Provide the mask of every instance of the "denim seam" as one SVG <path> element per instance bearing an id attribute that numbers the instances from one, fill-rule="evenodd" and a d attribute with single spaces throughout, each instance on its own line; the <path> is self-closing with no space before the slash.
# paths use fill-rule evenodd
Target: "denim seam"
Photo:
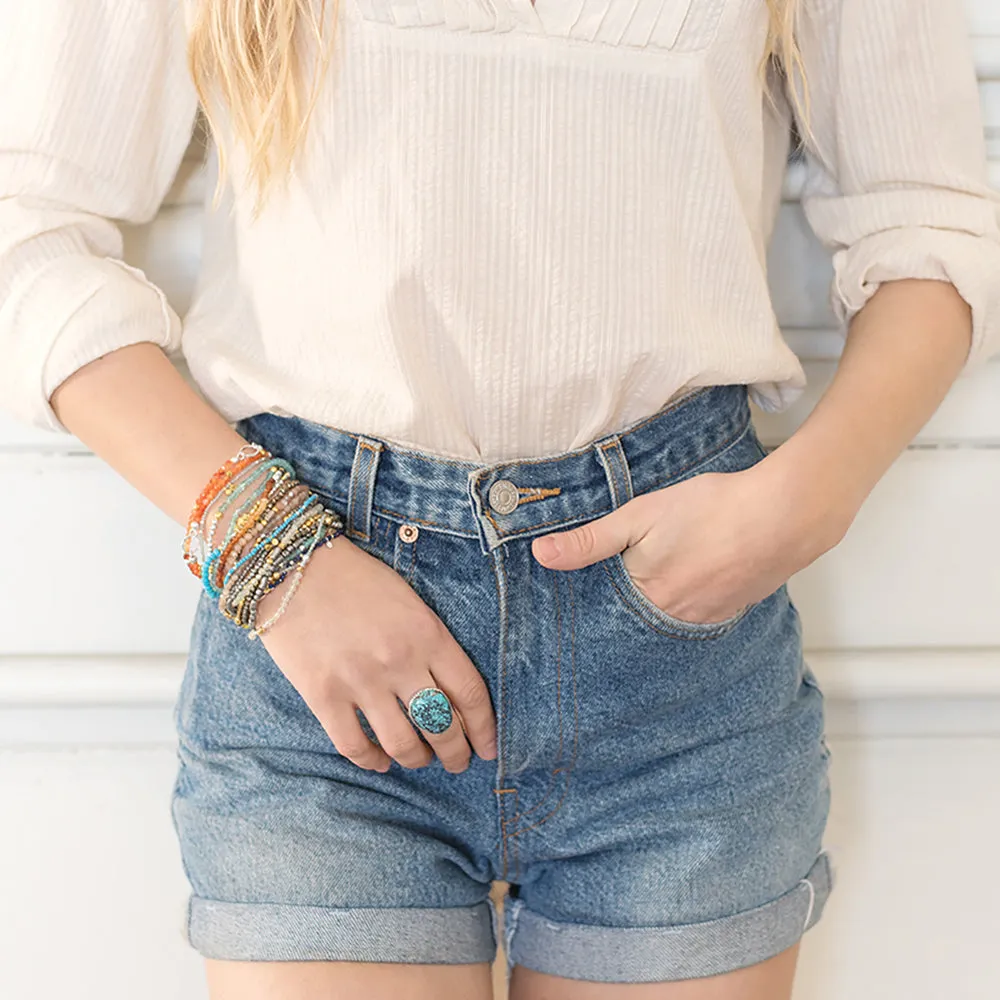
<path id="1" fill-rule="evenodd" d="M 667 637 L 688 641 L 701 641 L 717 639 L 726 635 L 748 615 L 756 605 L 749 605 L 743 613 L 725 623 L 722 629 L 709 629 L 705 631 L 686 629 L 680 619 L 675 627 L 664 621 L 660 621 L 645 613 L 644 609 L 638 606 L 633 596 L 622 590 L 605 560 L 601 564 L 623 607 L 642 623 L 654 631 Z"/>
<path id="2" fill-rule="evenodd" d="M 556 648 L 556 662 L 557 676 L 556 681 L 558 732 L 558 746 L 556 756 L 556 765 L 551 771 L 547 788 L 539 801 L 525 812 L 518 811 L 506 822 L 505 827 L 509 827 L 518 821 L 537 812 L 549 798 L 557 783 L 557 777 L 563 769 L 561 765 L 564 742 L 564 731 L 561 682 L 562 678 L 562 630 L 559 594 L 559 575 L 552 570 L 556 596 L 555 600 L 557 641 Z M 512 831 L 507 836 L 516 836 L 522 831 Z"/>
<path id="3" fill-rule="evenodd" d="M 530 825 L 513 831 L 510 836 L 517 837 L 526 832 L 539 827 L 559 811 L 567 798 L 577 757 L 579 742 L 579 729 L 575 648 L 575 601 L 573 597 L 571 577 L 567 574 L 566 578 L 570 593 L 570 657 L 573 698 L 573 748 L 569 761 L 553 770 L 552 777 L 561 774 L 565 775 L 562 795 L 550 811 Z M 519 818 L 525 818 L 542 806 L 540 801 L 536 806 L 524 813 L 519 814 Z M 560 699 L 560 757 L 562 745 L 562 716 Z M 555 782 L 551 781 L 549 790 L 555 787 Z M 542 801 L 549 796 L 548 790 Z"/>
<path id="4" fill-rule="evenodd" d="M 493 576 L 498 598 L 500 625 L 500 633 L 498 667 L 498 687 L 500 698 L 499 718 L 500 728 L 497 739 L 498 751 L 497 797 L 499 816 L 500 847 L 502 858 L 500 879 L 506 879 L 510 868 L 509 852 L 514 845 L 509 844 L 506 830 L 507 804 L 506 795 L 515 794 L 515 813 L 517 789 L 505 787 L 506 769 L 509 746 L 507 723 L 508 710 L 507 689 L 507 680 L 509 672 L 506 667 L 507 647 L 508 615 L 506 578 L 504 563 L 505 553 L 501 550 L 493 556 Z"/>
<path id="5" fill-rule="evenodd" d="M 677 471 L 668 479 L 654 481 L 653 489 L 672 484 L 689 471 L 713 460 L 738 443 L 753 424 L 748 420 L 729 437 L 716 446 L 713 451 L 703 454 Z M 494 527 L 501 542 L 509 539 L 513 539 L 552 525 L 590 519 L 612 512 L 614 508 L 602 508 L 600 510 L 538 523 L 528 527 L 504 533 L 486 509 L 484 511 Z"/>
<path id="6" fill-rule="evenodd" d="M 372 477 L 372 464 L 377 461 L 383 445 L 373 443 L 363 437 L 358 437 L 356 450 L 350 477 L 350 493 L 348 501 L 348 525 L 350 534 L 367 542 L 371 534 L 371 513 L 374 483 L 369 481 Z M 366 530 L 362 531 L 358 530 L 359 520 Z M 359 512 L 359 503 L 366 509 Z"/>
<path id="7" fill-rule="evenodd" d="M 434 521 L 413 516 L 387 508 L 381 507 L 373 504 L 372 509 L 373 514 L 377 514 L 387 518 L 398 519 L 398 523 L 411 523 L 425 526 L 436 529 L 442 533 L 468 539 L 473 539 L 478 537 L 474 532 L 464 532 L 439 523 Z M 344 495 L 330 493 L 311 487 L 321 498 L 337 504 L 343 504 L 348 498 Z"/>
<path id="8" fill-rule="evenodd" d="M 505 533 L 491 514 L 488 505 L 483 505 L 483 512 L 495 530 L 500 541 L 517 538 L 543 528 L 561 524 L 577 523 L 599 517 L 612 512 L 614 508 L 604 507 L 543 522 Z M 722 442 L 712 451 L 699 457 L 674 473 L 671 477 L 653 482 L 652 489 L 662 488 L 673 483 L 692 469 L 717 457 L 734 444 L 753 426 L 749 418 L 734 434 Z M 473 538 L 478 537 L 476 533 L 466 533 L 429 519 L 414 517 L 401 512 L 373 504 L 372 511 L 386 516 L 397 518 L 401 521 L 424 525 L 458 537 Z M 350 499 L 341 495 L 316 489 L 319 495 L 333 502 L 342 502 Z M 538 462 L 555 461 L 585 453 L 584 449 L 549 459 L 539 459 Z M 531 464 L 529 461 L 518 464 Z"/>
<path id="9" fill-rule="evenodd" d="M 519 812 L 508 820 L 508 825 L 536 814 L 548 800 L 558 783 L 557 777 L 568 768 L 563 761 L 563 753 L 565 741 L 565 732 L 563 706 L 562 675 L 563 645 L 563 631 L 559 585 L 559 574 L 553 571 L 554 575 L 556 598 L 555 604 L 557 637 L 556 656 L 557 676 L 556 680 L 558 731 L 558 746 L 556 756 L 556 764 L 551 771 L 548 785 L 540 800 L 527 810 Z M 532 827 L 525 827 L 508 834 L 515 837 Z"/>

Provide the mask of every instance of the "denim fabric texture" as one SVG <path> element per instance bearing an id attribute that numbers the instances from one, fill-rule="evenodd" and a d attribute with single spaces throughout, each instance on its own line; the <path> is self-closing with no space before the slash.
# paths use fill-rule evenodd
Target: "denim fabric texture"
<path id="1" fill-rule="evenodd" d="M 687 623 L 661 610 L 633 583 L 619 554 L 574 572 L 544 569 L 530 554 L 533 537 L 601 517 L 634 497 L 703 473 L 745 470 L 766 456 L 751 422 L 745 385 L 699 388 L 620 432 L 566 454 L 483 465 L 413 451 L 383 440 L 267 412 L 238 422 L 238 432 L 281 456 L 344 518 L 351 541 L 398 572 L 443 621 L 486 679 L 497 717 L 498 760 L 473 758 L 465 773 L 449 774 L 437 759 L 422 769 L 363 770 L 341 755 L 260 642 L 253 642 L 203 594 L 193 623 L 188 663 L 175 712 L 180 756 L 172 810 L 191 891 L 187 932 L 190 943 L 207 957 L 235 959 L 468 963 L 492 960 L 502 933 L 509 962 L 569 978 L 611 982 L 654 982 L 714 975 L 761 961 L 793 945 L 820 917 L 835 880 L 829 854 L 821 847 L 830 801 L 823 693 L 803 656 L 800 618 L 785 585 L 721 624 Z M 511 883 L 501 922 L 488 894 L 495 878 Z"/>

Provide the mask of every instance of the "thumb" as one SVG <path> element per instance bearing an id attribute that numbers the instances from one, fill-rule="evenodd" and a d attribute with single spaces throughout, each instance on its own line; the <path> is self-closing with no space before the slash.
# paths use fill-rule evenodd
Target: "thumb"
<path id="1" fill-rule="evenodd" d="M 532 552 L 537 561 L 548 568 L 566 570 L 581 568 L 609 557 L 621 551 L 630 543 L 632 514 L 625 506 L 606 515 L 567 531 L 546 534 L 535 538 L 532 544 Z"/>

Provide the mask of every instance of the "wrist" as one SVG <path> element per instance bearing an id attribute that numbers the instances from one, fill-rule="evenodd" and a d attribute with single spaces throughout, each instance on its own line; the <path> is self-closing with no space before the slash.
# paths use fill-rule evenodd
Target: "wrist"
<path id="1" fill-rule="evenodd" d="M 842 540 L 870 490 L 845 463 L 837 463 L 821 452 L 804 447 L 794 436 L 768 454 L 754 469 L 769 480 L 769 494 L 781 500 L 772 505 L 772 510 L 779 521 L 778 532 L 797 555 L 804 567 L 838 544 Z"/>

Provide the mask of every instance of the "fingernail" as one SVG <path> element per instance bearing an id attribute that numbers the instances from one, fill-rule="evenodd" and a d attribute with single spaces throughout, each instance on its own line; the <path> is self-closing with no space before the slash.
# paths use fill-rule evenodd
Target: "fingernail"
<path id="1" fill-rule="evenodd" d="M 560 554 L 560 545 L 555 536 L 544 536 L 535 540 L 534 544 L 536 548 L 536 556 L 546 559 L 552 559 L 557 558 Z"/>
<path id="2" fill-rule="evenodd" d="M 484 759 L 495 759 L 497 755 L 497 747 L 496 743 L 491 741 L 491 742 L 487 744 L 485 748 Z"/>

